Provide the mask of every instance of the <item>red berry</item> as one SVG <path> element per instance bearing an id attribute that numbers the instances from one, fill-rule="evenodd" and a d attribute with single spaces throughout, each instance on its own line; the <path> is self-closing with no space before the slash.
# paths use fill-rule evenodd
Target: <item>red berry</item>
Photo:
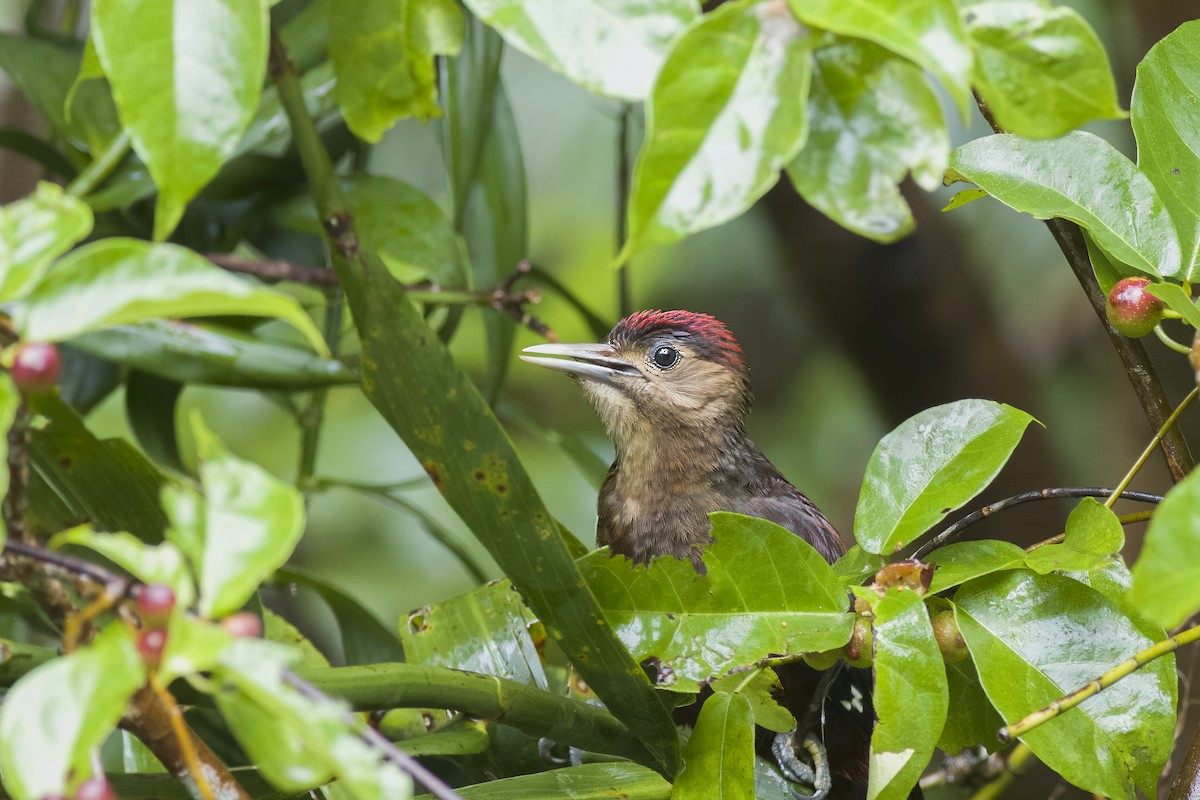
<path id="1" fill-rule="evenodd" d="M 102 776 L 97 776 L 80 783 L 74 794 L 74 800 L 116 800 L 116 795 L 111 784 Z"/>
<path id="2" fill-rule="evenodd" d="M 55 345 L 44 343 L 29 343 L 18 346 L 11 371 L 13 380 L 21 391 L 28 393 L 40 393 L 52 388 L 58 380 L 61 367 L 59 352 Z"/>
<path id="3" fill-rule="evenodd" d="M 262 634 L 262 623 L 259 617 L 252 612 L 245 611 L 235 613 L 223 619 L 220 623 L 220 627 L 236 638 L 259 638 Z"/>
<path id="4" fill-rule="evenodd" d="M 1109 292 L 1106 304 L 1106 311 L 1109 322 L 1118 331 L 1129 338 L 1138 338 L 1151 332 L 1162 321 L 1164 306 L 1163 302 L 1145 289 L 1152 281 L 1141 277 L 1128 277 L 1117 282 Z"/>
<path id="5" fill-rule="evenodd" d="M 167 636 L 166 631 L 160 628 L 151 628 L 142 632 L 137 643 L 137 648 L 142 658 L 148 665 L 157 666 L 160 660 L 166 644 Z"/>
<path id="6" fill-rule="evenodd" d="M 165 584 L 155 583 L 137 586 L 134 592 L 136 608 L 144 617 L 152 619 L 160 619 L 169 615 L 175 605 L 176 599 L 175 594 L 171 587 Z"/>

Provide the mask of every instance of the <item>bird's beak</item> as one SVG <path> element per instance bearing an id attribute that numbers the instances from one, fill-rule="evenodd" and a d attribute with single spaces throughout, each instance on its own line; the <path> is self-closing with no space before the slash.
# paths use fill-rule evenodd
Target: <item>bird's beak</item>
<path id="1" fill-rule="evenodd" d="M 560 344 L 554 343 L 526 347 L 520 357 L 523 361 L 578 377 L 614 384 L 621 376 L 642 376 L 641 372 L 630 362 L 618 356 L 610 345 L 601 343 L 593 344 Z M 535 354 L 564 357 L 560 358 L 547 358 L 523 354 Z"/>

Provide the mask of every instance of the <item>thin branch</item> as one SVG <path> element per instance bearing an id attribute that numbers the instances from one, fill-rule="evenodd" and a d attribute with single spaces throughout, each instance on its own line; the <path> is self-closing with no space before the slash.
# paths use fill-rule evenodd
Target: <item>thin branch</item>
<path id="1" fill-rule="evenodd" d="M 287 281 L 320 287 L 333 287 L 339 285 L 336 273 L 324 268 L 303 266 L 283 259 L 256 260 L 225 253 L 207 253 L 203 256 L 213 264 L 228 271 L 252 275 L 264 281 L 271 282 Z"/>
<path id="2" fill-rule="evenodd" d="M 912 554 L 911 558 L 920 559 L 933 550 L 959 538 L 967 528 L 998 512 L 1029 502 L 1054 499 L 1092 497 L 1107 498 L 1113 495 L 1115 489 L 1099 487 L 1060 487 L 1022 493 L 996 502 L 977 510 L 958 520 L 925 543 Z M 1151 503 L 1160 503 L 1163 498 L 1159 495 L 1133 491 L 1122 491 L 1119 496 L 1122 499 Z"/>
<path id="3" fill-rule="evenodd" d="M 362 719 L 349 710 L 342 715 L 344 721 L 358 732 L 360 736 L 367 744 L 381 752 L 384 758 L 391 762 L 427 789 L 431 795 L 441 800 L 462 800 L 461 796 L 414 758 L 406 753 L 384 737 L 375 729 L 363 723 Z M 282 679 L 311 701 L 328 702 L 330 698 L 311 684 L 292 672 L 285 670 Z"/>
<path id="4" fill-rule="evenodd" d="M 9 485 L 3 501 L 3 519 L 8 535 L 21 542 L 32 545 L 36 542 L 28 526 L 28 505 L 27 496 L 29 475 L 28 454 L 30 439 L 30 410 L 23 396 L 18 405 L 13 422 L 7 433 L 7 464 L 9 476 Z"/>

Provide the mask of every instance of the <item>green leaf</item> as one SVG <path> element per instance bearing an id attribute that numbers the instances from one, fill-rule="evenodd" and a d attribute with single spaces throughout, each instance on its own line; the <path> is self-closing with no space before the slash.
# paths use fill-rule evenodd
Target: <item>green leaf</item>
<path id="1" fill-rule="evenodd" d="M 951 755 L 956 754 L 965 748 L 981 745 L 993 752 L 1000 746 L 996 732 L 1005 724 L 983 690 L 973 661 L 969 658 L 945 666 L 948 690 L 948 711 L 945 724 L 938 741 L 938 748 Z"/>
<path id="2" fill-rule="evenodd" d="M 0 431 L 8 432 L 12 427 L 21 403 L 21 396 L 14 384 L 9 372 L 5 371 L 0 374 Z M 6 434 L 0 442 L 0 497 L 7 497 L 11 477 L 8 462 L 8 440 Z M 8 536 L 4 521 L 0 518 L 0 550 Z"/>
<path id="3" fill-rule="evenodd" d="M 80 200 L 65 194 L 59 185 L 39 181 L 34 194 L 0 209 L 0 303 L 20 298 L 41 279 L 54 260 L 68 251 L 93 229 L 93 217 L 90 208 Z"/>
<path id="4" fill-rule="evenodd" d="M 1000 126 L 1014 134 L 1039 139 L 1059 137 L 1094 119 L 1122 119 L 1125 115 L 1117 101 L 1114 81 L 1104 46 L 1090 26 L 1074 9 L 1065 6 L 1047 7 L 1042 3 L 1028 0 L 987 0 L 968 4 L 962 15 L 975 53 L 973 81 Z"/>
<path id="5" fill-rule="evenodd" d="M 1180 278 L 1189 281 L 1195 280 L 1200 262 L 1200 20 L 1185 23 L 1154 45 L 1139 64 L 1131 101 L 1131 122 L 1138 146 L 1138 165 L 1159 191 L 1159 196 L 1173 218 L 1179 235 L 1183 257 Z"/>
<path id="6" fill-rule="evenodd" d="M 673 42 L 683 29 L 698 16 L 699 6 L 694 0 L 515 0 L 464 0 L 472 12 L 502 35 L 508 44 L 595 93 L 630 100 L 641 100 L 646 98 Z"/>
<path id="7" fill-rule="evenodd" d="M 989 698 L 1007 721 L 1013 722 L 1076 689 L 1164 636 L 1160 628 L 1135 622 L 1113 604 L 1083 584 L 1060 575 L 1040 575 L 1022 570 L 990 575 L 963 586 L 956 596 L 956 617 Z M 1153 798 L 1160 770 L 1170 754 L 1174 735 L 1177 682 L 1173 655 L 1155 660 L 1090 699 L 1021 737 L 1039 759 L 1077 787 L 1110 797 L 1133 797 L 1135 785 Z"/>
<path id="8" fill-rule="evenodd" d="M 181 550 L 169 541 L 154 546 L 147 544 L 127 532 L 99 533 L 86 526 L 78 526 L 53 536 L 50 542 L 51 548 L 58 548 L 65 544 L 80 546 L 93 551 L 119 566 L 144 583 L 158 583 L 170 586 L 175 595 L 177 605 L 182 608 L 190 607 L 196 596 L 195 586 Z"/>
<path id="9" fill-rule="evenodd" d="M 5 789 L 17 800 L 36 800 L 49 796 L 69 796 L 68 779 L 73 784 L 92 774 L 91 751 L 107 738 L 124 712 L 129 697 L 145 682 L 145 670 L 126 626 L 118 622 L 101 631 L 86 648 L 48 662 L 30 671 L 8 691 L 0 708 L 0 770 L 3 774 Z"/>
<path id="10" fill-rule="evenodd" d="M 969 84 L 972 56 L 953 0 L 818 0 L 788 0 L 799 20 L 814 27 L 853 37 L 870 40 L 927 69 L 942 82 L 965 118 L 972 102 Z"/>
<path id="11" fill-rule="evenodd" d="M 877 720 L 871 740 L 869 781 L 867 795 L 872 800 L 905 800 L 929 762 L 943 729 L 948 707 L 948 692 L 945 668 L 923 600 L 917 592 L 897 587 L 890 590 L 874 607 L 874 703 Z"/>
<path id="12" fill-rule="evenodd" d="M 191 488 L 171 487 L 164 491 L 164 504 L 172 523 L 166 535 L 190 557 L 199 582 L 198 613 L 206 617 L 220 617 L 239 609 L 253 595 L 262 581 L 289 558 L 303 531 L 305 519 L 303 498 L 294 487 L 279 480 L 258 466 L 232 456 L 204 426 L 198 414 L 192 416 L 192 428 L 200 463 L 199 471 L 204 493 L 202 497 Z"/>
<path id="13" fill-rule="evenodd" d="M 558 800 L 566 795 L 576 800 L 606 800 L 613 797 L 614 787 L 620 787 L 621 800 L 668 800 L 672 797 L 671 786 L 662 776 L 646 767 L 630 763 L 588 763 L 578 766 L 519 776 L 455 789 L 464 800 Z"/>
<path id="14" fill-rule="evenodd" d="M 42 530 L 58 530 L 88 519 L 100 530 L 129 531 L 143 541 L 156 542 L 161 540 L 167 520 L 159 501 L 161 490 L 168 478 L 127 440 L 118 438 L 99 440 L 88 430 L 77 413 L 53 392 L 29 395 L 30 410 L 46 422 L 34 426 L 31 439 L 31 511 Z"/>
<path id="15" fill-rule="evenodd" d="M 1050 141 L 1034 141 L 1007 134 L 984 137 L 964 144 L 951 154 L 949 167 L 963 178 L 976 184 L 1007 206 L 1040 219 L 1061 218 L 1077 223 L 1090 233 L 1096 245 L 1112 258 L 1151 276 L 1173 277 L 1180 272 L 1181 259 L 1179 239 L 1169 214 L 1154 185 L 1137 167 L 1111 145 L 1093 134 L 1077 131 Z"/>
<path id="16" fill-rule="evenodd" d="M 426 120 L 441 114 L 437 105 L 433 56 L 438 55 L 455 55 L 460 51 L 463 26 L 462 12 L 453 0 L 364 0 L 350 13 L 336 3 L 330 3 L 330 55 L 337 78 L 336 96 L 348 126 L 358 137 L 370 142 L 378 142 L 386 131 L 400 118 L 414 116 Z"/>
<path id="17" fill-rule="evenodd" d="M 1200 471 L 1194 471 L 1169 491 L 1155 510 L 1148 526 L 1140 556 L 1132 568 L 1133 582 L 1129 603 L 1142 615 L 1169 630 L 1175 628 L 1200 609 L 1200 526 L 1196 525 L 1197 514 L 1200 510 Z"/>
<path id="18" fill-rule="evenodd" d="M 176 416 L 178 402 L 184 386 L 178 382 L 161 378 L 143 371 L 133 370 L 127 374 L 125 382 L 125 409 L 127 422 L 135 440 L 144 453 L 158 464 L 179 474 L 187 474 L 189 470 L 184 464 L 179 449 Z"/>
<path id="19" fill-rule="evenodd" d="M 362 344 L 362 390 L 405 443 L 450 504 L 486 548 L 598 696 L 667 770 L 673 771 L 678 754 L 676 729 L 651 684 L 614 634 L 585 583 L 569 551 L 503 430 L 470 379 L 455 364 L 444 344 L 430 329 L 418 309 L 369 250 L 360 250 L 356 260 L 334 259 Z"/>
<path id="20" fill-rule="evenodd" d="M 796 728 L 797 722 L 790 710 L 783 706 L 777 698 L 784 698 L 784 689 L 776 672 L 769 668 L 753 669 L 750 674 L 736 672 L 726 677 L 713 681 L 710 685 L 714 692 L 727 692 L 744 695 L 750 702 L 753 709 L 755 724 L 768 730 L 779 733 L 786 733 Z"/>
<path id="21" fill-rule="evenodd" d="M 1139 614 L 1130 602 L 1129 597 L 1133 582 L 1132 575 L 1121 555 L 1117 553 L 1107 558 L 1099 567 L 1086 571 L 1063 571 L 1061 574 L 1092 588 L 1131 616 Z"/>
<path id="22" fill-rule="evenodd" d="M 854 525 L 856 541 L 868 552 L 889 555 L 916 539 L 952 511 L 962 506 L 991 482 L 1010 456 L 1033 417 L 1013 407 L 984 400 L 963 400 L 931 408 L 910 418 L 881 440 L 869 460 L 856 510 Z"/>
<path id="23" fill-rule="evenodd" d="M 383 624 L 374 613 L 353 597 L 319 577 L 293 566 L 285 566 L 276 571 L 276 578 L 282 581 L 308 586 L 317 592 L 327 604 L 339 627 L 345 660 L 348 665 L 374 664 L 388 662 L 401 662 L 405 660 L 403 648 L 393 626 Z"/>
<path id="24" fill-rule="evenodd" d="M 269 25 L 268 4 L 262 0 L 175 0 L 145 4 L 139 0 L 96 0 L 91 8 L 91 39 L 111 88 L 124 128 L 129 132 L 133 147 L 151 173 L 159 190 L 154 223 L 154 239 L 165 240 L 177 225 L 189 201 L 215 176 L 222 163 L 233 154 L 256 111 L 266 71 Z"/>
<path id="25" fill-rule="evenodd" d="M 1084 238 L 1090 262 L 1098 284 L 1103 294 L 1107 295 L 1115 284 L 1123 277 L 1137 275 L 1137 272 L 1120 263 L 1114 263 L 1095 243 L 1092 236 L 1084 230 Z"/>
<path id="26" fill-rule="evenodd" d="M 979 540 L 954 543 L 937 549 L 926 559 L 937 566 L 928 592 L 934 594 L 942 592 L 978 577 L 999 571 L 1024 567 L 1026 554 L 1022 548 L 1010 542 L 998 540 Z"/>
<path id="27" fill-rule="evenodd" d="M 981 189 L 966 189 L 958 192 L 940 211 L 946 212 L 954 210 L 974 201 L 988 196 L 987 192 Z"/>
<path id="28" fill-rule="evenodd" d="M 61 341 L 110 326 L 133 323 L 157 318 L 220 315 L 243 315 L 279 318 L 294 326 L 322 356 L 328 356 L 328 349 L 311 319 L 295 299 L 228 274 L 187 248 L 118 237 L 100 240 L 69 253 L 12 311 L 14 325 L 24 340 L 52 342 Z"/>
<path id="29" fill-rule="evenodd" d="M 1026 556 L 1026 563 L 1032 569 L 1042 574 L 1063 570 L 1089 571 L 1104 565 L 1113 553 L 1119 552 L 1124 545 L 1125 538 L 1122 526 L 1115 513 L 1092 498 L 1084 498 L 1070 514 L 1066 524 L 1064 541 L 1060 544 L 1045 545 L 1034 550 Z"/>
<path id="30" fill-rule="evenodd" d="M 547 687 L 546 675 L 529 630 L 535 621 L 508 581 L 498 581 L 446 601 L 414 610 L 400 620 L 400 633 L 408 663 L 430 664 L 498 676 L 543 689 Z"/>
<path id="31" fill-rule="evenodd" d="M 897 187 L 910 171 L 918 184 L 930 192 L 941 184 L 949 152 L 949 143 L 938 100 L 919 67 L 870 42 L 857 39 L 838 39 L 834 44 L 816 49 L 808 115 L 812 124 L 806 144 L 787 169 L 794 186 L 807 202 L 847 229 L 880 242 L 892 242 L 910 233 L 914 226 L 910 209 Z"/>
<path id="32" fill-rule="evenodd" d="M 699 684 L 772 655 L 826 651 L 846 644 L 854 622 L 843 583 L 824 559 L 807 541 L 768 521 L 724 512 L 712 513 L 714 542 L 702 554 L 707 573 L 700 576 L 690 562 L 667 556 L 654 559 L 648 567 L 638 566 L 623 557 L 615 558 L 601 550 L 580 560 L 585 578 L 625 645 L 638 660 L 653 657 L 660 674 L 660 685 L 679 691 L 696 691 Z"/>
<path id="33" fill-rule="evenodd" d="M 672 800 L 754 800 L 754 715 L 750 700 L 743 695 L 718 692 L 706 699 L 692 735 L 684 749 L 684 767 L 676 777 L 671 795 Z"/>
<path id="34" fill-rule="evenodd" d="M 668 243 L 731 219 L 745 210 L 777 181 L 779 171 L 797 155 L 807 136 L 806 98 L 810 79 L 811 38 L 791 15 L 778 13 L 769 0 L 739 0 L 724 5 L 693 23 L 677 40 L 655 84 L 647 111 L 646 138 L 632 175 L 626 257 L 652 244 Z"/>
<path id="35" fill-rule="evenodd" d="M 1164 302 L 1172 310 L 1179 314 L 1187 324 L 1200 330 L 1200 309 L 1187 291 L 1177 284 L 1160 283 L 1147 285 L 1147 291 Z"/>
<path id="36" fill-rule="evenodd" d="M 110 326 L 72 339 L 72 345 L 88 353 L 173 381 L 182 383 L 265 389 L 284 389 L 295 390 L 357 382 L 357 373 L 341 362 L 321 358 L 305 350 L 268 340 L 220 325 L 169 320 L 151 320 L 143 323 Z"/>
<path id="37" fill-rule="evenodd" d="M 182 612 L 171 614 L 166 641 L 158 671 L 159 678 L 163 685 L 168 685 L 177 678 L 212 670 L 219 663 L 223 650 L 232 644 L 235 638 L 217 625 Z"/>
<path id="38" fill-rule="evenodd" d="M 850 547 L 848 551 L 833 564 L 834 571 L 848 584 L 857 584 L 876 573 L 886 563 L 885 559 L 876 554 L 870 553 L 862 549 L 859 545 L 855 544 Z"/>

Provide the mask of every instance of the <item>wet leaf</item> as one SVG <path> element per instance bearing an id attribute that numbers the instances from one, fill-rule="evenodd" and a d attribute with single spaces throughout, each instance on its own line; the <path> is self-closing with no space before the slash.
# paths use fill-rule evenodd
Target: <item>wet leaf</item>
<path id="1" fill-rule="evenodd" d="M 1026 553 L 1022 548 L 1010 542 L 998 540 L 978 540 L 955 543 L 939 548 L 929 555 L 927 561 L 937 566 L 929 589 L 930 594 L 939 593 L 981 576 L 1004 570 L 1024 567 Z"/>
<path id="2" fill-rule="evenodd" d="M 158 318 L 221 315 L 245 315 L 277 318 L 286 321 L 302 333 L 318 353 L 328 356 L 328 349 L 309 316 L 294 298 L 252 283 L 221 270 L 190 250 L 170 244 L 154 244 L 134 239 L 108 238 L 87 245 L 62 258 L 51 272 L 12 311 L 14 325 L 24 340 L 58 342 L 107 327 Z"/>
<path id="3" fill-rule="evenodd" d="M 593 92 L 629 100 L 641 100 L 647 96 L 672 43 L 684 28 L 698 16 L 699 5 L 693 0 L 498 0 L 466 0 L 466 4 L 474 14 L 500 33 L 509 44 Z"/>
<path id="4" fill-rule="evenodd" d="M 1175 628 L 1200 609 L 1200 526 L 1196 525 L 1197 514 L 1200 509 L 1200 472 L 1193 471 L 1168 492 L 1151 517 L 1140 554 L 1132 569 L 1133 583 L 1129 601 L 1140 614 L 1169 630 Z"/>
<path id="5" fill-rule="evenodd" d="M 335 94 L 349 128 L 360 138 L 375 143 L 400 118 L 415 116 L 426 121 L 441 114 L 437 105 L 433 56 L 438 55 L 455 55 L 460 51 L 463 25 L 462 11 L 452 0 L 364 0 L 356 4 L 354 13 L 348 13 L 338 4 L 330 3 L 330 55 L 338 80 Z"/>
<path id="6" fill-rule="evenodd" d="M 1185 23 L 1154 45 L 1139 64 L 1131 102 L 1131 122 L 1138 146 L 1138 166 L 1155 185 L 1178 230 L 1182 253 L 1181 280 L 1194 281 L 1200 269 L 1200 117 L 1200 20 Z"/>
<path id="7" fill-rule="evenodd" d="M 79 200 L 64 193 L 60 186 L 40 181 L 33 194 L 0 209 L 0 303 L 19 299 L 42 278 L 54 261 L 91 232 L 93 225 L 93 216 L 89 207 Z"/>
<path id="8" fill-rule="evenodd" d="M 162 241 L 174 230 L 188 202 L 215 176 L 222 163 L 233 154 L 256 111 L 265 77 L 268 47 L 268 4 L 262 0 L 173 0 L 147 4 L 139 0 L 97 0 L 91 7 L 91 40 L 111 88 L 124 128 L 129 132 L 134 148 L 151 173 L 159 191 L 154 224 L 154 239 Z"/>
<path id="9" fill-rule="evenodd" d="M 1119 552 L 1124 545 L 1125 538 L 1121 523 L 1111 509 L 1102 505 L 1093 498 L 1084 498 L 1070 514 L 1065 527 L 1065 537 L 1062 543 L 1042 546 L 1027 554 L 1026 563 L 1030 568 L 1042 574 L 1063 570 L 1089 571 L 1105 564 L 1113 554 Z"/>
<path id="10" fill-rule="evenodd" d="M 928 70 L 942 82 L 964 116 L 972 104 L 969 84 L 972 55 L 959 19 L 959 12 L 953 0 L 860 0 L 856 3 L 839 0 L 788 0 L 799 20 L 817 28 L 873 41 Z"/>
<path id="11" fill-rule="evenodd" d="M 69 796 L 68 775 L 72 785 L 92 773 L 90 753 L 110 735 L 125 709 L 128 699 L 143 683 L 146 673 L 131 637 L 122 623 L 108 625 L 89 645 L 69 655 L 42 664 L 21 678 L 7 693 L 0 709 L 0 769 L 3 773 L 5 789 L 17 800 L 36 800 L 49 796 Z"/>
<path id="12" fill-rule="evenodd" d="M 1034 141 L 1006 134 L 985 137 L 968 142 L 951 153 L 950 166 L 955 178 L 975 183 L 1005 205 L 1039 219 L 1062 218 L 1079 224 L 1091 235 L 1096 245 L 1113 259 L 1152 276 L 1172 277 L 1180 273 L 1181 261 L 1179 238 L 1165 206 L 1155 187 L 1144 173 L 1111 145 L 1093 134 L 1077 131 L 1050 141 Z"/>
<path id="13" fill-rule="evenodd" d="M 529 630 L 535 620 L 523 604 L 508 580 L 488 584 L 474 591 L 446 601 L 414 610 L 400 620 L 400 634 L 408 662 L 428 664 L 498 676 L 545 689 L 547 685 L 545 672 Z"/>
<path id="14" fill-rule="evenodd" d="M 807 202 L 845 228 L 881 242 L 894 241 L 910 233 L 914 226 L 911 211 L 900 193 L 898 184 L 911 172 L 915 181 L 929 192 L 941 184 L 949 152 L 949 142 L 937 97 L 919 67 L 866 40 L 839 38 L 832 45 L 819 47 L 814 54 L 814 65 L 808 114 L 811 124 L 807 143 L 786 170 L 794 186 Z"/>
<path id="15" fill-rule="evenodd" d="M 1122 119 L 1125 115 L 1117 101 L 1115 85 L 1105 48 L 1089 24 L 1074 9 L 1025 0 L 987 0 L 969 3 L 962 11 L 966 29 L 975 53 L 974 84 L 1003 129 L 1028 138 L 1045 139 L 1061 136 L 1094 119 Z"/>
<path id="16" fill-rule="evenodd" d="M 963 400 L 931 408 L 910 418 L 882 439 L 869 459 L 855 515 L 854 529 L 859 545 L 869 552 L 888 555 L 915 540 L 952 511 L 962 506 L 990 483 L 1011 455 L 1032 417 L 1014 407 L 983 400 Z"/>
<path id="17" fill-rule="evenodd" d="M 693 732 L 684 749 L 684 766 L 675 779 L 671 796 L 673 800 L 754 800 L 754 715 L 750 700 L 740 694 L 717 692 L 706 700 Z"/>
<path id="18" fill-rule="evenodd" d="M 956 617 L 989 698 L 1007 721 L 1013 722 L 1059 698 L 1164 637 L 1163 630 L 1134 622 L 1112 603 L 1088 587 L 1066 577 L 1019 570 L 989 575 L 961 587 L 956 597 Z M 1174 732 L 1177 683 L 1173 655 L 1157 660 L 1022 737 L 1037 757 L 1077 787 L 1111 797 L 1133 797 L 1135 785 L 1153 797 L 1159 773 L 1170 753 Z"/>
<path id="19" fill-rule="evenodd" d="M 948 709 L 948 692 L 945 668 L 923 600 L 917 592 L 906 589 L 892 589 L 874 606 L 874 703 L 877 720 L 871 740 L 869 783 L 867 797 L 885 800 L 905 800 L 928 764 L 942 732 Z"/>
<path id="20" fill-rule="evenodd" d="M 656 81 L 647 111 L 646 137 L 633 173 L 629 211 L 629 238 L 624 255 L 628 256 L 651 245 L 671 242 L 729 220 L 744 211 L 776 182 L 780 170 L 797 155 L 807 136 L 806 99 L 809 87 L 811 38 L 792 16 L 767 0 L 742 0 L 725 4 L 693 23 L 676 42 Z"/>
<path id="21" fill-rule="evenodd" d="M 699 576 L 690 562 L 667 556 L 653 560 L 647 568 L 599 550 L 580 561 L 585 578 L 624 643 L 638 660 L 653 657 L 660 673 L 659 684 L 676 691 L 696 691 L 698 684 L 771 655 L 826 651 L 846 644 L 854 623 L 843 584 L 825 559 L 803 539 L 766 520 L 720 512 L 712 514 L 715 543 L 707 547 L 702 558 L 708 574 Z"/>

